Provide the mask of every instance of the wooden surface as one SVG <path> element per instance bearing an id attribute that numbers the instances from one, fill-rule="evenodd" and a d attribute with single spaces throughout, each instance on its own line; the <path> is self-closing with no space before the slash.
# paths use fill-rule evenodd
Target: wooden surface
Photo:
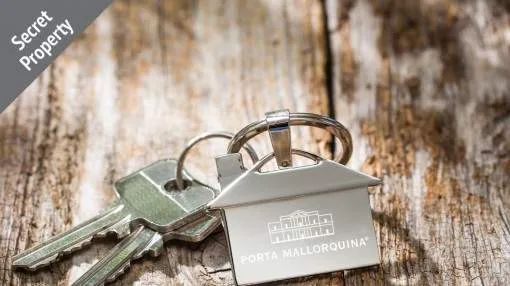
<path id="1" fill-rule="evenodd" d="M 159 158 L 176 157 L 187 141 L 204 130 L 236 130 L 263 116 L 265 111 L 283 107 L 334 116 L 352 131 L 355 151 L 349 166 L 384 179 L 384 186 L 372 189 L 371 200 L 382 261 L 381 267 L 329 274 L 284 282 L 291 285 L 510 285 L 510 37 L 510 5 L 504 0 L 453 1 L 446 0 L 400 1 L 396 0 L 318 1 L 134 1 L 116 0 L 0 117 L 0 285 L 68 285 L 117 242 L 114 238 L 97 240 L 93 245 L 37 273 L 12 272 L 11 256 L 100 212 L 113 198 L 111 182 Z M 115 285 L 231 285 L 232 279 L 223 231 L 198 244 L 169 243 L 161 256 L 139 260 Z M 198 178 L 215 181 L 213 154 L 224 153 L 226 141 L 217 140 L 199 145 L 186 164 Z M 336 146 L 329 135 L 314 129 L 294 128 L 294 145 L 329 157 Z M 260 154 L 270 151 L 266 134 L 253 142 Z"/>

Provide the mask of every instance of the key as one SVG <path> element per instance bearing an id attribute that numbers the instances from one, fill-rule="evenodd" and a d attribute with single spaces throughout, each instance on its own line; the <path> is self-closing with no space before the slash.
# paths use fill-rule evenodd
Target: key
<path id="1" fill-rule="evenodd" d="M 218 228 L 221 223 L 219 216 L 215 214 L 213 215 L 206 215 L 178 229 L 162 234 L 143 225 L 141 225 L 112 249 L 108 254 L 95 264 L 83 275 L 72 284 L 76 286 L 81 285 L 103 285 L 104 283 L 113 281 L 120 275 L 130 266 L 132 261 L 140 258 L 148 253 L 153 257 L 158 256 L 161 252 L 164 242 L 171 240 L 179 240 L 191 242 L 197 242 L 201 241 Z"/>
<path id="2" fill-rule="evenodd" d="M 201 217 L 206 204 L 215 197 L 215 191 L 193 180 L 188 181 L 189 187 L 183 191 L 168 191 L 164 188 L 175 176 L 176 160 L 167 159 L 158 161 L 134 173 L 115 182 L 114 187 L 117 197 L 111 208 L 102 214 L 93 218 L 22 253 L 14 256 L 13 267 L 34 270 L 55 261 L 61 257 L 90 243 L 91 239 L 113 233 L 120 237 L 128 236 L 131 229 L 137 229 L 133 234 L 148 233 L 143 229 L 150 229 L 163 233 L 169 232 Z M 136 227 L 142 224 L 144 228 Z"/>
<path id="3" fill-rule="evenodd" d="M 84 274 L 72 284 L 76 286 L 87 285 L 100 285 L 114 280 L 126 270 L 130 265 L 132 261 L 140 258 L 144 255 L 148 253 L 154 256 L 159 255 L 164 243 L 170 240 L 180 240 L 194 242 L 198 242 L 204 239 L 221 224 L 221 214 L 217 211 L 213 211 L 206 214 L 201 218 L 176 230 L 162 234 L 143 226 L 138 227 L 137 229 L 117 245 L 103 258 L 95 264 Z M 216 163 L 218 166 L 218 178 L 221 189 L 223 189 L 246 171 L 242 162 L 241 154 L 237 153 L 216 157 Z"/>

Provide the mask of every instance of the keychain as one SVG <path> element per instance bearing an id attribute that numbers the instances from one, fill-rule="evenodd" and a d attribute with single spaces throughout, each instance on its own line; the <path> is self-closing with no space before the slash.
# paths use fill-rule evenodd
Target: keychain
<path id="1" fill-rule="evenodd" d="M 266 119 L 250 124 L 236 134 L 229 145 L 228 154 L 216 158 L 219 180 L 227 187 L 207 206 L 213 210 L 220 210 L 229 248 L 234 278 L 238 285 L 254 284 L 374 265 L 379 264 L 379 253 L 372 219 L 367 187 L 380 184 L 380 180 L 345 167 L 352 153 L 352 139 L 347 129 L 337 121 L 323 116 L 307 113 L 292 113 L 282 110 L 266 114 Z M 340 139 L 344 152 L 337 159 L 338 163 L 301 150 L 291 149 L 289 125 L 307 125 L 325 129 Z M 266 156 L 245 172 L 239 150 L 248 140 L 265 131 L 269 132 L 274 152 Z M 313 160 L 315 164 L 292 168 L 292 155 L 303 156 Z M 276 158 L 279 170 L 265 172 L 259 170 L 274 157 Z"/>
<path id="2" fill-rule="evenodd" d="M 219 225 L 218 213 L 214 210 L 220 210 L 230 252 L 231 262 L 236 283 L 242 285 L 253 284 L 379 264 L 379 254 L 370 209 L 367 187 L 379 184 L 380 180 L 345 167 L 352 153 L 352 140 L 349 132 L 342 124 L 330 118 L 310 113 L 290 113 L 284 109 L 266 114 L 266 119 L 250 124 L 233 136 L 228 133 L 206 133 L 190 141 L 177 160 L 160 160 L 117 181 L 114 186 L 118 199 L 108 211 L 14 257 L 13 266 L 32 270 L 50 263 L 90 242 L 93 237 L 114 233 L 124 239 L 74 283 L 74 285 L 99 285 L 114 279 L 128 267 L 131 261 L 149 253 L 157 256 L 165 240 L 201 241 Z M 227 154 L 216 158 L 221 194 L 186 174 L 183 168 L 185 158 L 191 148 L 199 142 L 214 137 L 231 139 Z M 291 149 L 290 125 L 307 125 L 325 129 L 341 140 L 343 152 L 334 162 L 301 150 Z M 258 161 L 257 153 L 246 143 L 252 138 L 265 131 L 269 133 L 274 152 Z M 302 156 L 315 161 L 312 165 L 293 167 L 292 155 Z M 245 149 L 255 163 L 249 170 L 245 169 L 240 152 L 241 147 Z M 261 168 L 273 158 L 277 160 L 278 170 L 261 173 Z M 210 213 L 205 214 L 206 206 Z"/>

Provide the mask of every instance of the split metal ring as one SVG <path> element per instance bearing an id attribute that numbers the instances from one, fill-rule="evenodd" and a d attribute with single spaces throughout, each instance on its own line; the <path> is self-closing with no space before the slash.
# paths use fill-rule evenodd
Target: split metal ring
<path id="1" fill-rule="evenodd" d="M 224 138 L 230 140 L 234 138 L 234 134 L 229 132 L 206 132 L 190 140 L 178 158 L 177 163 L 175 178 L 176 185 L 179 190 L 184 190 L 186 187 L 183 177 L 184 162 L 187 155 L 192 148 L 197 144 L 202 141 L 213 138 Z M 256 152 L 251 145 L 248 144 L 242 147 L 248 154 L 254 163 L 258 161 L 258 157 Z"/>
<path id="2" fill-rule="evenodd" d="M 337 156 L 336 161 L 342 164 L 346 164 L 351 157 L 353 148 L 351 135 L 347 128 L 339 122 L 326 116 L 310 113 L 289 113 L 288 126 L 310 126 L 324 129 L 332 134 L 342 142 L 342 154 Z M 267 121 L 264 119 L 250 124 L 239 131 L 230 142 L 228 148 L 228 153 L 236 153 L 252 138 L 268 130 Z"/>

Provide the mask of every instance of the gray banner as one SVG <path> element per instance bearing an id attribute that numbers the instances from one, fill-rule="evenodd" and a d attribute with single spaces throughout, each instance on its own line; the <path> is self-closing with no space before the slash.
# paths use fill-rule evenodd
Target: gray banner
<path id="1" fill-rule="evenodd" d="M 0 85 L 1 89 L 0 96 L 0 111 L 4 110 L 67 46 L 79 34 L 113 1 L 110 0 L 0 0 Z"/>

